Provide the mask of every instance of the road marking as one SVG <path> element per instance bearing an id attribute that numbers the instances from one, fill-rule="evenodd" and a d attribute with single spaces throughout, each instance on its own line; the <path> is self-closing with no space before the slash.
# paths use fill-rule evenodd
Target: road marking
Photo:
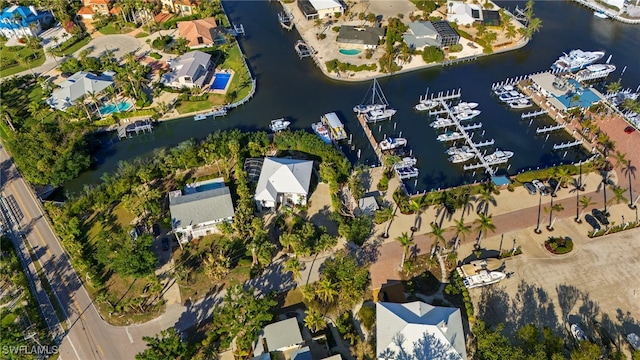
<path id="1" fill-rule="evenodd" d="M 72 342 L 70 337 L 67 336 L 66 338 L 67 338 L 77 358 L 77 359 L 81 360 L 81 358 L 78 353 L 75 347 Z"/>
<path id="2" fill-rule="evenodd" d="M 129 332 L 128 327 L 125 327 L 125 330 L 131 344 L 135 343 L 134 342 L 134 339 L 133 339 L 131 334 Z"/>

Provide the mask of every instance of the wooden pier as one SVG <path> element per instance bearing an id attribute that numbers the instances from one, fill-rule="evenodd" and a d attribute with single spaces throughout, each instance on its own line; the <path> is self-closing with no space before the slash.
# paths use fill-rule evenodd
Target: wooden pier
<path id="1" fill-rule="evenodd" d="M 521 114 L 521 119 L 526 119 L 536 117 L 542 115 L 547 114 L 547 110 L 543 109 L 540 110 L 531 112 L 529 112 Z M 528 98 L 530 98 L 529 96 Z"/>
<path id="2" fill-rule="evenodd" d="M 583 140 L 575 140 L 575 141 L 564 143 L 558 144 L 554 144 L 553 147 L 554 150 L 557 150 L 571 147 L 581 145 L 583 144 Z"/>
<path id="3" fill-rule="evenodd" d="M 372 133 L 372 132 L 365 119 L 363 114 L 357 114 L 356 116 L 365 133 L 365 134 L 378 158 L 380 164 L 384 164 L 384 155 L 380 149 L 376 140 Z"/>
<path id="4" fill-rule="evenodd" d="M 536 129 L 536 134 L 541 134 L 554 131 L 556 130 L 565 128 L 567 126 L 564 124 L 556 124 L 558 125 L 554 125 L 546 127 L 540 127 Z"/>

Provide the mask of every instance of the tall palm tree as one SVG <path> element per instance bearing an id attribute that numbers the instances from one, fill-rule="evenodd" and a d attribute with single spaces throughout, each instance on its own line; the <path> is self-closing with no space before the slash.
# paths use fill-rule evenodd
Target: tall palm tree
<path id="1" fill-rule="evenodd" d="M 607 205 L 608 205 L 607 196 L 607 186 L 611 180 L 609 172 L 605 170 L 606 171 L 602 171 L 602 179 L 597 189 L 598 190 L 602 189 L 603 191 L 604 205 L 604 211 L 605 215 L 608 214 Z"/>
<path id="2" fill-rule="evenodd" d="M 547 227 L 548 230 L 551 231 L 553 230 L 553 226 L 557 217 L 557 215 L 555 219 L 553 216 L 553 211 L 560 212 L 564 210 L 563 204 L 559 203 L 553 204 L 553 199 L 552 197 L 550 206 L 544 208 L 545 213 L 550 213 L 549 224 Z"/>
<path id="3" fill-rule="evenodd" d="M 586 209 L 591 206 L 596 204 L 592 199 L 591 197 L 583 196 L 580 200 L 581 213 L 576 217 L 580 220 Z"/>
<path id="4" fill-rule="evenodd" d="M 327 324 L 323 316 L 318 310 L 309 308 L 305 313 L 304 321 L 305 325 L 312 333 L 316 333 L 316 332 L 325 328 Z"/>
<path id="5" fill-rule="evenodd" d="M 628 201 L 627 200 L 624 196 L 625 191 L 627 190 L 623 188 L 618 186 L 616 186 L 612 188 L 613 196 L 609 201 L 610 204 L 618 204 L 624 202 Z"/>
<path id="6" fill-rule="evenodd" d="M 100 99 L 98 95 L 95 91 L 91 91 L 87 93 L 87 95 L 94 104 L 97 110 L 100 117 L 101 119 L 103 116 L 100 109 Z"/>
<path id="7" fill-rule="evenodd" d="M 326 304 L 332 303 L 338 294 L 338 293 L 333 283 L 328 279 L 323 279 L 318 281 L 315 290 L 316 295 Z"/>
<path id="8" fill-rule="evenodd" d="M 632 165 L 630 160 L 625 163 L 623 168 L 622 169 L 623 174 L 627 176 L 628 177 L 629 185 L 629 199 L 630 201 L 629 206 L 630 208 L 634 208 L 632 188 L 632 183 L 631 179 L 632 175 L 635 178 L 636 167 Z"/>
<path id="9" fill-rule="evenodd" d="M 476 200 L 478 203 L 478 207 L 483 207 L 484 212 L 483 210 L 484 215 L 487 215 L 488 213 L 489 208 L 489 204 L 493 204 L 495 207 L 497 204 L 496 200 L 491 190 L 484 187 L 482 187 L 479 191 L 478 195 L 476 196 Z"/>
<path id="10" fill-rule="evenodd" d="M 458 205 L 461 210 L 461 220 L 462 222 L 466 213 L 470 213 L 474 209 L 473 202 L 477 199 L 471 195 L 470 189 L 469 187 L 465 187 L 461 189 L 461 193 L 458 197 Z"/>
<path id="11" fill-rule="evenodd" d="M 621 83 L 621 79 L 617 80 L 619 81 L 609 83 L 606 88 L 608 93 L 617 93 L 622 87 Z"/>
<path id="12" fill-rule="evenodd" d="M 466 235 L 471 233 L 471 226 L 465 224 L 462 218 L 459 220 L 455 220 L 455 236 L 454 249 L 457 249 L 459 242 L 461 236 L 463 240 L 466 239 Z"/>
<path id="13" fill-rule="evenodd" d="M 395 239 L 400 243 L 403 248 L 403 254 L 400 266 L 400 270 L 404 268 L 404 263 L 406 259 L 406 256 L 409 250 L 410 246 L 414 243 L 413 241 L 413 237 L 410 237 L 407 232 L 403 232 L 400 236 Z"/>
<path id="14" fill-rule="evenodd" d="M 628 161 L 626 158 L 626 154 L 622 153 L 619 151 L 615 151 L 614 155 L 612 155 L 614 161 L 614 165 L 613 163 L 615 169 L 619 168 L 621 166 L 625 166 Z"/>
<path id="15" fill-rule="evenodd" d="M 300 278 L 301 271 L 304 269 L 304 264 L 299 261 L 297 257 L 298 256 L 293 256 L 284 262 L 283 267 L 283 272 L 286 273 L 291 272 L 295 280 Z"/>
<path id="16" fill-rule="evenodd" d="M 557 167 L 553 169 L 553 177 L 557 179 L 560 186 L 564 188 L 567 187 L 567 184 L 572 178 L 569 171 L 567 167 L 561 166 L 562 167 Z M 559 189 L 554 189 L 554 192 L 558 190 Z"/>
<path id="17" fill-rule="evenodd" d="M 430 224 L 431 228 L 431 232 L 427 233 L 428 236 L 433 238 L 435 239 L 435 243 L 436 247 L 440 242 L 444 246 L 446 245 L 446 241 L 444 237 L 444 229 L 442 229 L 439 225 L 435 223 Z"/>
<path id="18" fill-rule="evenodd" d="M 496 226 L 492 222 L 492 215 L 481 214 L 479 214 L 479 218 L 474 220 L 474 224 L 476 224 L 475 230 L 479 232 L 478 239 L 476 244 L 479 249 L 481 240 L 484 233 L 488 231 L 495 232 Z"/>
<path id="19" fill-rule="evenodd" d="M 387 207 L 383 208 L 382 210 L 385 216 L 388 220 L 387 225 L 385 228 L 385 232 L 382 234 L 383 238 L 388 238 L 389 236 L 389 231 L 391 223 L 394 217 L 396 216 L 395 213 L 396 208 L 392 204 Z"/>
<path id="20" fill-rule="evenodd" d="M 411 226 L 411 231 L 413 232 L 417 231 L 418 221 L 420 217 L 422 208 L 422 200 L 418 201 L 415 199 L 411 199 L 409 205 L 410 210 L 416 214 L 412 228 Z"/>

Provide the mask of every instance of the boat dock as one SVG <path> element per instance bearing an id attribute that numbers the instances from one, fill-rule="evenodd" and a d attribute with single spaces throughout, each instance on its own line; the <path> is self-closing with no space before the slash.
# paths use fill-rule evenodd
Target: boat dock
<path id="1" fill-rule="evenodd" d="M 378 144 L 375 138 L 372 133 L 372 131 L 368 125 L 367 125 L 366 121 L 363 116 L 356 116 L 365 133 L 365 134 L 371 145 L 377 157 L 380 164 L 384 164 L 384 156 L 378 145 Z"/>
<path id="2" fill-rule="evenodd" d="M 541 134 L 551 132 L 556 130 L 565 128 L 567 126 L 564 124 L 559 124 L 555 125 L 546 127 L 540 127 L 536 129 L 536 134 Z"/>
<path id="3" fill-rule="evenodd" d="M 482 123 L 476 123 L 472 124 L 463 126 L 461 127 L 465 130 L 472 130 L 477 129 L 482 127 Z"/>
<path id="4" fill-rule="evenodd" d="M 553 145 L 553 149 L 556 150 L 567 148 L 575 146 L 582 145 L 583 144 L 583 140 L 576 140 L 574 141 L 565 143 L 555 144 Z"/>
<path id="5" fill-rule="evenodd" d="M 295 49 L 300 59 L 307 57 L 313 56 L 316 52 L 315 49 L 301 40 L 298 40 L 294 46 Z"/>
<path id="6" fill-rule="evenodd" d="M 547 110 L 543 109 L 535 111 L 521 114 L 521 118 L 522 120 L 531 118 L 546 114 L 547 114 Z"/>
<path id="7" fill-rule="evenodd" d="M 131 137 L 134 132 L 137 136 L 140 133 L 151 133 L 153 129 L 153 122 L 149 119 L 145 119 L 143 120 L 138 120 L 132 123 L 118 127 L 117 131 L 119 139 L 127 138 Z M 126 118 L 125 121 L 129 121 Z"/>
<path id="8" fill-rule="evenodd" d="M 433 93 L 432 92 L 431 97 L 428 97 L 426 93 L 424 97 L 420 96 L 420 102 L 426 101 L 429 100 L 434 101 L 443 102 L 447 100 L 456 100 L 460 98 L 461 96 L 461 89 L 455 89 L 453 90 L 447 90 L 446 92 L 442 91 L 437 94 L 437 95 Z"/>

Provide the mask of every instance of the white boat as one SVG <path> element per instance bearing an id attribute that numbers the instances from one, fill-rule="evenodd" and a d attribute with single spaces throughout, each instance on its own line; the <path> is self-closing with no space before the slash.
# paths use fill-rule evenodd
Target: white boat
<path id="1" fill-rule="evenodd" d="M 608 76 L 608 75 L 616 70 L 616 66 L 611 64 L 592 64 L 581 70 L 580 70 L 575 74 L 576 80 L 581 81 L 585 81 L 603 78 Z"/>
<path id="2" fill-rule="evenodd" d="M 371 91 L 371 97 L 367 100 L 368 94 L 365 98 L 368 102 L 368 103 L 364 101 L 360 104 L 354 106 L 353 111 L 358 114 L 362 114 L 369 113 L 372 111 L 383 110 L 389 105 L 376 79 L 374 79 L 372 84 Z"/>
<path id="3" fill-rule="evenodd" d="M 499 100 L 503 102 L 510 102 L 521 98 L 525 98 L 523 94 L 519 92 L 514 90 L 514 91 L 505 92 L 499 96 Z"/>
<path id="4" fill-rule="evenodd" d="M 459 148 L 454 146 L 447 149 L 445 153 L 448 155 L 452 155 L 460 153 L 470 152 L 472 151 L 471 147 L 467 146 L 468 145 L 463 145 L 463 146 Z"/>
<path id="5" fill-rule="evenodd" d="M 570 329 L 572 334 L 577 341 L 586 341 L 587 339 L 587 337 L 583 330 L 576 324 L 571 324 Z"/>
<path id="6" fill-rule="evenodd" d="M 198 121 L 203 120 L 210 116 L 214 117 L 223 116 L 227 115 L 227 109 L 224 107 L 205 113 L 201 114 L 194 115 L 194 121 Z"/>
<path id="7" fill-rule="evenodd" d="M 469 289 L 488 285 L 497 283 L 505 278 L 506 278 L 506 274 L 498 271 L 492 271 L 480 270 L 474 275 L 463 278 L 463 282 L 465 286 Z"/>
<path id="8" fill-rule="evenodd" d="M 312 123 L 311 127 L 316 135 L 324 142 L 328 144 L 331 144 L 331 138 L 329 132 L 329 131 L 325 125 L 321 122 L 316 122 L 318 123 Z"/>
<path id="9" fill-rule="evenodd" d="M 354 106 L 353 111 L 358 114 L 362 114 L 367 113 L 371 111 L 377 110 L 381 110 L 385 109 L 386 105 L 382 104 L 361 104 Z"/>
<path id="10" fill-rule="evenodd" d="M 446 133 L 438 135 L 437 140 L 443 142 L 456 140 L 464 138 L 464 136 L 462 133 L 453 131 L 447 131 Z"/>
<path id="11" fill-rule="evenodd" d="M 439 102 L 432 100 L 424 100 L 414 106 L 414 109 L 418 111 L 424 111 L 431 110 L 438 106 Z"/>
<path id="12" fill-rule="evenodd" d="M 593 12 L 594 16 L 604 19 L 606 19 L 609 17 L 602 11 L 595 11 Z"/>
<path id="13" fill-rule="evenodd" d="M 511 151 L 496 150 L 495 152 L 489 155 L 484 156 L 484 161 L 489 164 L 494 164 L 503 163 L 505 162 L 515 154 Z"/>
<path id="14" fill-rule="evenodd" d="M 477 155 L 473 152 L 459 152 L 461 153 L 456 153 L 452 155 L 449 157 L 449 161 L 453 163 L 460 163 L 468 161 L 474 158 Z"/>
<path id="15" fill-rule="evenodd" d="M 407 166 L 403 167 L 396 167 L 395 170 L 398 176 L 401 180 L 409 179 L 410 178 L 417 177 L 419 174 L 419 170 L 416 168 L 412 166 Z"/>
<path id="16" fill-rule="evenodd" d="M 366 122 L 370 123 L 390 119 L 397 111 L 398 110 L 388 108 L 390 109 L 374 110 L 373 110 L 369 112 L 364 115 L 365 117 Z"/>
<path id="17" fill-rule="evenodd" d="M 471 109 L 466 111 L 455 114 L 457 120 L 462 121 L 473 119 L 481 113 L 481 111 L 476 109 Z"/>
<path id="18" fill-rule="evenodd" d="M 403 167 L 412 167 L 417 164 L 417 159 L 414 157 L 403 157 L 401 160 L 401 161 L 394 165 L 394 168 Z"/>
<path id="19" fill-rule="evenodd" d="M 556 60 L 551 66 L 552 70 L 557 71 L 566 72 L 571 71 L 575 71 L 581 69 L 590 64 L 591 64 L 600 59 L 606 54 L 602 51 L 583 51 L 579 49 L 574 49 L 576 50 L 572 50 L 567 54 L 565 53 Z"/>
<path id="20" fill-rule="evenodd" d="M 631 346 L 637 351 L 640 351 L 640 336 L 634 333 L 629 333 L 626 337 Z"/>
<path id="21" fill-rule="evenodd" d="M 534 104 L 528 99 L 523 97 L 512 101 L 508 103 L 509 107 L 513 109 L 522 109 L 531 107 Z"/>
<path id="22" fill-rule="evenodd" d="M 389 137 L 384 140 L 380 142 L 379 146 L 381 150 L 390 150 L 406 146 L 407 142 L 408 141 L 404 138 L 395 138 Z"/>
<path id="23" fill-rule="evenodd" d="M 456 105 L 451 108 L 451 109 L 454 113 L 463 112 L 469 110 L 474 109 L 480 104 L 473 102 L 461 102 Z"/>
<path id="24" fill-rule="evenodd" d="M 516 90 L 516 88 L 512 85 L 507 84 L 497 87 L 493 90 L 495 95 L 498 96 L 499 96 L 507 92 Z"/>
<path id="25" fill-rule="evenodd" d="M 440 128 L 457 125 L 453 119 L 445 118 L 437 118 L 436 120 L 430 123 L 430 127 L 435 128 Z"/>
<path id="26" fill-rule="evenodd" d="M 270 128 L 273 132 L 278 132 L 287 129 L 291 123 L 283 118 L 279 118 L 281 119 L 276 119 L 271 121 L 269 126 Z"/>
<path id="27" fill-rule="evenodd" d="M 321 120 L 324 125 L 328 127 L 330 135 L 332 140 L 337 141 L 343 140 L 347 138 L 347 134 L 343 124 L 339 119 L 335 112 L 331 112 L 326 114 L 321 117 Z"/>
<path id="28" fill-rule="evenodd" d="M 205 120 L 207 116 L 206 114 L 198 114 L 194 116 L 194 121 L 196 121 Z"/>

